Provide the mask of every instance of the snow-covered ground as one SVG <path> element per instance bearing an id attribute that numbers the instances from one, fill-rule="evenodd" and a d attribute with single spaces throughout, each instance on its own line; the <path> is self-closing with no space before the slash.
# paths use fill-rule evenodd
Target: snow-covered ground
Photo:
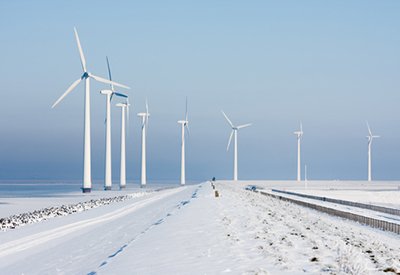
<path id="1" fill-rule="evenodd" d="M 244 187 L 255 182 L 240 182 L 217 181 L 215 185 L 221 197 L 216 197 L 209 182 L 162 191 L 74 214 L 20 227 L 0 233 L 0 274 L 223 274 L 384 274 L 395 274 L 389 272 L 400 272 L 400 236 L 327 215 L 302 207 L 244 190 Z M 58 203 L 66 204 L 62 198 L 57 198 Z"/>
<path id="2" fill-rule="evenodd" d="M 400 181 L 373 181 L 369 182 L 365 181 L 307 181 L 307 183 L 304 181 L 240 181 L 241 186 L 250 185 L 254 185 L 266 189 L 271 189 L 284 190 L 298 193 L 331 198 L 376 205 L 392 208 L 400 209 Z"/>

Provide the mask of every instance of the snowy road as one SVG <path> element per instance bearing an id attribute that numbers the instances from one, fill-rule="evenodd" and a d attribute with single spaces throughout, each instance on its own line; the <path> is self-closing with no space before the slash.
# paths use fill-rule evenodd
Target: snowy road
<path id="1" fill-rule="evenodd" d="M 109 206 L 59 218 L 33 225 L 22 227 L 15 231 L 3 232 L 6 234 L 0 234 L 0 264 L 1 274 L 44 274 L 48 273 L 53 274 L 57 273 L 70 274 L 74 273 L 85 274 L 102 264 L 102 260 L 113 254 L 132 239 L 132 236 L 137 236 L 158 221 L 193 195 L 194 187 L 169 190 Z M 24 264 L 22 266 L 19 260 L 23 260 Z"/>
<path id="2" fill-rule="evenodd" d="M 400 271 L 400 239 L 398 235 L 364 226 L 302 207 L 244 190 L 241 185 L 217 181 L 216 185 L 221 197 L 216 198 L 210 183 L 168 190 L 123 202 L 39 223 L 0 233 L 0 274 L 226 274 L 393 274 Z"/>

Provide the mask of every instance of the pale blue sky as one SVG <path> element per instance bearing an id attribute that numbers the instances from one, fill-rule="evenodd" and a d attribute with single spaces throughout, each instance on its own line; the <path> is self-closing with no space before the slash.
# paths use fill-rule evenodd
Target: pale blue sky
<path id="1" fill-rule="evenodd" d="M 107 78 L 106 55 L 108 55 L 114 80 L 133 88 L 128 92 L 132 104 L 129 135 L 127 142 L 127 180 L 137 180 L 140 176 L 140 120 L 135 114 L 144 111 L 146 93 L 151 113 L 148 132 L 148 179 L 180 180 L 180 126 L 177 121 L 184 118 L 186 96 L 189 104 L 190 137 L 187 141 L 187 180 L 205 180 L 215 176 L 220 179 L 231 179 L 233 175 L 233 150 L 225 151 L 231 129 L 219 110 L 223 109 L 235 125 L 254 123 L 238 132 L 239 179 L 296 179 L 297 141 L 293 132 L 299 130 L 299 122 L 303 122 L 304 137 L 302 141 L 302 171 L 307 164 L 309 179 L 365 180 L 367 176 L 367 129 L 365 120 L 369 121 L 373 134 L 382 136 L 372 143 L 373 180 L 400 180 L 400 164 L 400 1 L 116 1 L 0 1 L 0 77 L 1 81 L 0 122 L 0 179 L 81 179 L 83 155 L 83 84 L 79 84 L 54 110 L 50 108 L 61 95 L 82 73 L 73 27 L 77 28 L 89 72 Z M 104 136 L 105 98 L 98 93 L 109 86 L 91 81 L 93 179 L 104 179 Z M 120 108 L 113 107 L 112 115 L 113 179 L 119 179 Z"/>

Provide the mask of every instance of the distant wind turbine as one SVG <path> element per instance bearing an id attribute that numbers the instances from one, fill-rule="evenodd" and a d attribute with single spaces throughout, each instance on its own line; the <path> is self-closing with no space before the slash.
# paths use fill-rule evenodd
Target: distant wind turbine
<path id="1" fill-rule="evenodd" d="M 373 138 L 377 138 L 381 136 L 373 136 L 370 129 L 368 122 L 366 121 L 369 133 L 369 136 L 366 136 L 367 140 L 368 138 L 368 181 L 371 181 L 371 146 Z"/>
<path id="2" fill-rule="evenodd" d="M 181 185 L 184 185 L 185 183 L 185 125 L 188 132 L 189 131 L 188 124 L 188 119 L 187 102 L 187 98 L 186 100 L 186 105 L 185 120 L 181 120 L 177 122 L 182 125 L 182 133 L 181 152 Z"/>
<path id="3" fill-rule="evenodd" d="M 55 103 L 52 107 L 53 108 L 76 86 L 83 80 L 85 81 L 85 89 L 84 128 L 84 165 L 83 188 L 82 186 L 83 193 L 87 193 L 91 192 L 91 146 L 90 123 L 90 92 L 89 79 L 92 78 L 96 80 L 104 83 L 111 84 L 125 88 L 130 89 L 129 87 L 92 75 L 86 68 L 85 60 L 78 36 L 76 29 L 74 28 L 76 38 L 83 70 L 83 75 L 70 86 L 64 93 Z"/>
<path id="4" fill-rule="evenodd" d="M 121 107 L 122 112 L 121 129 L 121 154 L 120 175 L 120 189 L 125 189 L 126 185 L 126 161 L 125 154 L 126 156 L 125 143 L 125 107 L 127 111 L 127 117 L 129 121 L 129 107 L 130 105 L 127 97 L 126 99 L 126 103 L 120 103 L 116 104 L 117 107 Z M 129 122 L 128 121 L 128 126 L 129 124 Z"/>
<path id="5" fill-rule="evenodd" d="M 234 146 L 234 181 L 236 181 L 238 180 L 237 173 L 237 131 L 238 129 L 252 125 L 252 123 L 235 127 L 224 112 L 221 109 L 221 111 L 231 126 L 232 127 L 232 131 L 230 136 L 227 148 L 227 152 L 228 151 L 232 137 L 232 136 L 234 132 L 235 137 Z"/>
<path id="6" fill-rule="evenodd" d="M 104 190 L 111 190 L 112 186 L 112 179 L 111 158 L 111 117 L 110 106 L 112 99 L 114 95 L 121 97 L 127 98 L 127 96 L 123 94 L 115 92 L 113 84 L 111 84 L 111 90 L 104 90 L 100 91 L 100 93 L 106 95 L 106 146 L 105 169 L 105 179 Z M 108 57 L 106 57 L 110 81 L 112 81 L 111 72 L 109 64 Z"/>
<path id="7" fill-rule="evenodd" d="M 297 169 L 297 181 L 299 181 L 301 180 L 300 173 L 300 140 L 303 134 L 302 127 L 302 123 L 300 123 L 300 131 L 296 132 L 293 133 L 296 134 L 297 134 L 298 148 L 298 152 Z"/>
<path id="8" fill-rule="evenodd" d="M 148 110 L 148 106 L 147 99 L 146 100 L 146 113 L 138 113 L 138 117 L 142 117 L 142 151 L 141 170 L 141 185 L 143 188 L 146 184 L 146 134 L 149 114 Z"/>

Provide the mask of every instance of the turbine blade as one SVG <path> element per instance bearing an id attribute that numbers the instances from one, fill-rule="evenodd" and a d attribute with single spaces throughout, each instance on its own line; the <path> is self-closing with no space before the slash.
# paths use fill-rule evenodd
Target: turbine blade
<path id="1" fill-rule="evenodd" d="M 148 122 L 149 113 L 148 110 L 148 105 L 147 96 L 146 99 L 146 115 L 145 119 L 146 131 L 146 135 L 147 137 Z"/>
<path id="2" fill-rule="evenodd" d="M 368 129 L 370 136 L 372 136 L 372 134 L 369 126 L 368 121 L 366 121 Z"/>
<path id="3" fill-rule="evenodd" d="M 252 125 L 252 123 L 244 125 L 243 125 L 236 127 L 238 129 L 246 127 Z"/>
<path id="4" fill-rule="evenodd" d="M 108 56 L 106 56 L 107 63 L 109 75 L 109 80 L 112 81 L 111 72 L 109 64 Z"/>
<path id="5" fill-rule="evenodd" d="M 64 93 L 54 104 L 51 108 L 54 108 L 68 93 L 76 86 L 77 86 L 82 79 L 81 77 L 80 79 L 76 80 Z"/>
<path id="6" fill-rule="evenodd" d="M 111 72 L 108 59 L 108 56 L 106 56 L 107 63 L 109 75 L 109 80 L 112 81 Z M 114 91 L 114 88 L 112 83 L 111 86 L 111 90 Z"/>
<path id="7" fill-rule="evenodd" d="M 127 126 L 128 138 L 129 136 L 129 116 L 130 118 L 129 114 L 129 110 L 130 106 L 129 102 L 129 98 L 127 96 L 126 101 L 126 106 L 127 110 L 126 117 L 127 115 L 127 120 L 128 128 Z"/>
<path id="8" fill-rule="evenodd" d="M 190 137 L 190 133 L 188 123 L 188 121 L 186 121 L 185 126 L 189 137 Z"/>
<path id="9" fill-rule="evenodd" d="M 224 112 L 221 110 L 221 111 L 231 126 L 232 127 L 234 127 L 232 123 Z"/>
<path id="10" fill-rule="evenodd" d="M 303 133 L 302 128 L 302 122 L 300 122 L 300 133 L 302 134 Z"/>
<path id="11" fill-rule="evenodd" d="M 127 98 L 128 96 L 127 95 L 115 92 L 113 92 L 112 95 L 116 94 L 115 95 L 117 96 Z"/>
<path id="12" fill-rule="evenodd" d="M 116 86 L 122 87 L 128 89 L 130 89 L 130 87 L 125 86 L 121 84 L 111 81 L 105 79 L 97 76 L 95 76 L 91 74 L 89 74 L 89 76 L 98 81 L 101 82 L 109 84 L 112 84 Z"/>
<path id="13" fill-rule="evenodd" d="M 79 51 L 81 61 L 84 73 L 85 71 L 86 73 L 86 67 L 85 60 L 81 46 L 77 32 L 75 26 L 74 29 L 76 38 Z"/>
<path id="14" fill-rule="evenodd" d="M 112 99 L 114 95 L 122 97 L 127 98 L 127 96 L 123 94 L 114 92 L 112 92 L 110 98 L 110 104 L 112 101 Z"/>
<path id="15" fill-rule="evenodd" d="M 234 130 L 232 130 L 231 133 L 228 143 L 227 150 L 228 151 L 230 144 L 233 134 Z"/>
<path id="16" fill-rule="evenodd" d="M 188 120 L 188 109 L 187 100 L 187 96 L 186 99 L 186 104 L 185 119 L 186 123 Z"/>
<path id="17" fill-rule="evenodd" d="M 148 112 L 148 105 L 147 96 L 146 99 L 146 111 L 147 117 L 149 113 Z"/>

